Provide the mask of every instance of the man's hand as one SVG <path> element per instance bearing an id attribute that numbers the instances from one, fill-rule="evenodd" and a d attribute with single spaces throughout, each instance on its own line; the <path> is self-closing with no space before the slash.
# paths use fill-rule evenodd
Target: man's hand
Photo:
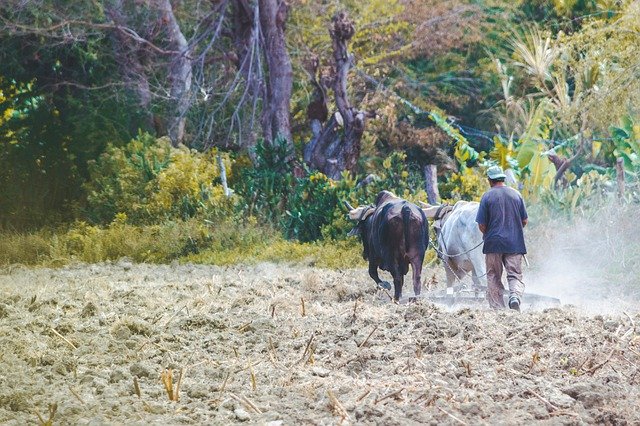
<path id="1" fill-rule="evenodd" d="M 487 228 L 486 224 L 478 224 L 478 226 L 482 234 L 485 234 Z"/>
<path id="2" fill-rule="evenodd" d="M 525 227 L 527 225 L 528 221 L 528 219 L 524 219 L 523 221 L 522 219 L 522 226 Z"/>

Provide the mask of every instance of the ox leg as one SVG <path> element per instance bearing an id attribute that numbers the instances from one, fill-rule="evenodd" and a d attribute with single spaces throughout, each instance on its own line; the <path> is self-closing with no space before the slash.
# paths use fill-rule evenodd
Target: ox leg
<path id="1" fill-rule="evenodd" d="M 446 259 L 444 261 L 447 283 L 447 288 L 452 288 L 456 282 L 459 278 L 456 273 L 454 269 L 455 267 L 451 262 Z"/>
<path id="2" fill-rule="evenodd" d="M 419 296 L 421 292 L 421 274 L 422 270 L 423 258 L 412 259 L 411 266 L 412 266 L 413 288 L 415 296 Z"/>
<path id="3" fill-rule="evenodd" d="M 402 289 L 404 281 L 404 276 L 400 271 L 398 267 L 394 267 L 392 274 L 394 283 L 394 300 L 399 302 L 402 294 Z"/>
<path id="4" fill-rule="evenodd" d="M 380 288 L 384 288 L 388 290 L 391 288 L 390 284 L 380 279 L 378 273 L 378 267 L 376 263 L 372 261 L 370 261 L 368 271 L 370 276 Z"/>

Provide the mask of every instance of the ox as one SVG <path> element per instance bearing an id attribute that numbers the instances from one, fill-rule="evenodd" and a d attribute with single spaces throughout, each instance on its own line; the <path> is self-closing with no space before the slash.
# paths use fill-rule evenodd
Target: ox
<path id="1" fill-rule="evenodd" d="M 390 272 L 393 278 L 394 286 L 394 300 L 399 301 L 401 297 L 404 277 L 408 272 L 410 263 L 413 271 L 413 285 L 415 297 L 421 293 L 421 272 L 428 241 L 428 224 L 424 212 L 417 206 L 403 199 L 397 197 L 389 191 L 382 191 L 377 195 L 374 206 L 362 206 L 355 209 L 346 203 L 350 210 L 349 217 L 359 222 L 348 235 L 360 235 L 364 246 L 363 255 L 364 259 L 369 261 L 369 275 L 379 286 L 391 288 L 389 284 L 381 280 L 378 275 L 378 268 Z"/>
<path id="2" fill-rule="evenodd" d="M 436 232 L 438 247 L 438 257 L 444 261 L 447 280 L 447 287 L 451 288 L 457 280 L 461 280 L 470 272 L 473 280 L 475 291 L 486 290 L 486 266 L 484 256 L 482 252 L 483 244 L 483 237 L 475 221 L 479 206 L 478 202 L 458 201 L 455 205 L 427 206 L 423 209 L 426 216 L 433 221 L 433 226 Z"/>

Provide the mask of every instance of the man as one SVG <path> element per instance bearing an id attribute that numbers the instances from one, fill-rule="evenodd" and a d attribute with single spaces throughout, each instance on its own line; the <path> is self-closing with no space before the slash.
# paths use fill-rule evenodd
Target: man
<path id="1" fill-rule="evenodd" d="M 523 229 L 528 222 L 528 218 L 523 199 L 518 191 L 505 185 L 504 181 L 507 176 L 499 166 L 492 166 L 487 170 L 487 174 L 491 188 L 482 197 L 476 218 L 479 228 L 483 235 L 484 244 L 483 251 L 485 255 L 487 274 L 487 297 L 490 307 L 494 309 L 506 308 L 503 297 L 504 288 L 502 282 L 503 266 L 506 271 L 509 290 L 509 308 L 519 311 L 524 288 L 524 284 L 522 280 L 522 260 L 526 251 Z"/>

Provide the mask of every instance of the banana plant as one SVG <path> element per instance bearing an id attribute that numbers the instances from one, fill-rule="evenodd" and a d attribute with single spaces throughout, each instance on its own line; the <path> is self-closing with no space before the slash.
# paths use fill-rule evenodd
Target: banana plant
<path id="1" fill-rule="evenodd" d="M 462 168 L 466 167 L 468 162 L 478 162 L 483 160 L 484 153 L 480 153 L 470 146 L 467 140 L 457 129 L 447 122 L 445 118 L 436 111 L 430 111 L 429 116 L 439 128 L 449 135 L 455 141 L 455 149 L 454 156 Z"/>
<path id="2" fill-rule="evenodd" d="M 628 116 L 623 119 L 620 127 L 611 127 L 610 130 L 612 135 L 613 149 L 612 154 L 617 158 L 622 158 L 625 172 L 632 176 L 637 177 L 640 170 L 640 124 L 635 123 L 632 117 Z"/>

